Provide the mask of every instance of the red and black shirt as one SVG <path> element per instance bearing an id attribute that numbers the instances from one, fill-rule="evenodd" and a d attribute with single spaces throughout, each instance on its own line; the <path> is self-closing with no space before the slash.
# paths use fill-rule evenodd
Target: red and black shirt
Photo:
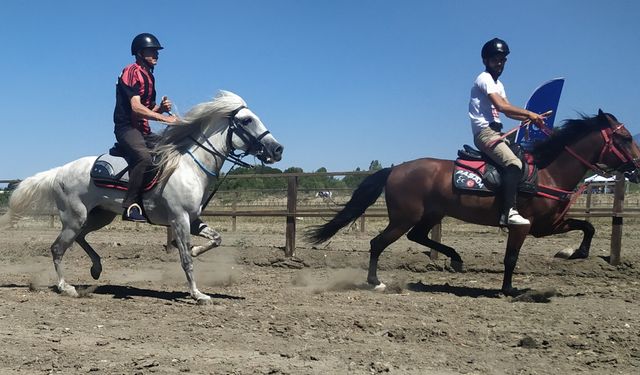
<path id="1" fill-rule="evenodd" d="M 133 112 L 131 106 L 131 98 L 135 96 L 140 96 L 141 104 L 152 110 L 155 106 L 156 93 L 155 88 L 155 80 L 152 72 L 137 63 L 134 63 L 125 67 L 118 79 L 116 87 L 116 103 L 114 111 L 114 118 L 115 128 L 126 126 L 131 126 L 139 130 L 145 135 L 151 132 L 148 120 L 137 116 Z"/>

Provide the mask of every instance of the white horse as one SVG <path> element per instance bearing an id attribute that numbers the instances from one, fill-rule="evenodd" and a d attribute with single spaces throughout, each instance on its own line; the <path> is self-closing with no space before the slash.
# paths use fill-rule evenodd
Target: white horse
<path id="1" fill-rule="evenodd" d="M 228 158 L 238 162 L 241 157 L 251 154 L 266 163 L 273 163 L 281 159 L 283 148 L 269 132 L 258 117 L 248 109 L 242 97 L 227 91 L 221 91 L 212 101 L 197 105 L 187 113 L 178 125 L 169 127 L 162 133 L 154 151 L 158 158 L 157 164 L 161 169 L 157 185 L 143 195 L 143 201 L 146 215 L 151 223 L 168 227 L 173 233 L 192 298 L 201 303 L 209 302 L 211 297 L 199 291 L 194 280 L 192 257 L 219 245 L 221 241 L 220 235 L 200 221 L 199 217 L 208 189 L 216 179 L 224 161 Z M 101 274 L 102 268 L 99 256 L 85 240 L 86 235 L 109 224 L 122 211 L 123 191 L 95 186 L 90 177 L 90 171 L 97 157 L 85 157 L 62 166 L 37 174 L 22 181 L 11 195 L 8 212 L 0 218 L 0 227 L 16 221 L 25 213 L 41 210 L 55 202 L 63 228 L 51 248 L 53 261 L 58 278 L 57 289 L 63 294 L 78 297 L 76 289 L 65 281 L 61 264 L 64 253 L 76 241 L 92 260 L 91 274 L 96 281 Z M 207 245 L 191 249 L 189 236 L 193 233 L 211 240 Z M 235 152 L 240 150 L 244 152 L 240 156 Z"/>

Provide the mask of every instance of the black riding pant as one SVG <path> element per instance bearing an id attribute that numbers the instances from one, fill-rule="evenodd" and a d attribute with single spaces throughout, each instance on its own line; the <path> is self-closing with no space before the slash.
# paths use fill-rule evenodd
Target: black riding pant
<path id="1" fill-rule="evenodd" d="M 141 199 L 145 175 L 145 172 L 152 163 L 152 159 L 151 154 L 146 142 L 145 136 L 138 130 L 129 126 L 116 128 L 114 132 L 120 148 L 125 152 L 127 161 L 129 165 L 129 184 L 127 193 L 122 205 L 126 208 L 135 203 L 141 203 Z"/>

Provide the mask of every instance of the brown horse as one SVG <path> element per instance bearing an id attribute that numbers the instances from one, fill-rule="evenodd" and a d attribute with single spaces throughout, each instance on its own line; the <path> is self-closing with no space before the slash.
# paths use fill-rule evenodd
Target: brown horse
<path id="1" fill-rule="evenodd" d="M 378 289 L 385 288 L 377 276 L 378 259 L 384 249 L 406 233 L 409 239 L 444 254 L 450 258 L 452 267 L 457 270 L 462 270 L 462 259 L 454 249 L 428 238 L 430 230 L 446 216 L 481 225 L 498 226 L 501 201 L 493 195 L 464 192 L 454 188 L 452 180 L 454 161 L 424 158 L 407 162 L 397 166 L 381 170 L 363 180 L 344 207 L 332 220 L 307 232 L 307 238 L 312 242 L 318 244 L 326 241 L 365 212 L 366 208 L 375 202 L 384 189 L 389 219 L 389 224 L 380 234 L 371 240 L 370 257 L 367 281 Z M 556 191 L 572 192 L 582 180 L 589 169 L 603 174 L 617 171 L 628 173 L 636 181 L 640 164 L 640 150 L 629 132 L 613 115 L 604 113 L 600 110 L 597 116 L 565 121 L 563 126 L 553 131 L 548 138 L 535 145 L 531 153 L 538 169 L 538 184 Z M 521 247 L 527 234 L 540 237 L 582 229 L 584 236 L 582 242 L 571 258 L 587 258 L 595 229 L 588 221 L 565 218 L 566 209 L 569 203 L 567 199 L 555 199 L 543 194 L 519 194 L 517 208 L 521 215 L 529 219 L 531 225 L 510 226 L 504 262 L 504 277 L 501 291 L 506 295 L 512 296 L 520 293 L 512 285 L 512 277 Z"/>

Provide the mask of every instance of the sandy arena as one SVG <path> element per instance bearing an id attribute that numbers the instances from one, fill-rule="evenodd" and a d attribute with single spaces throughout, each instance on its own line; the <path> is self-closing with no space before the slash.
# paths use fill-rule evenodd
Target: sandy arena
<path id="1" fill-rule="evenodd" d="M 0 374 L 337 374 L 640 374 L 640 242 L 636 223 L 625 221 L 621 266 L 608 265 L 610 226 L 605 219 L 597 223 L 590 259 L 571 262 L 553 257 L 558 250 L 579 245 L 581 233 L 538 239 L 529 237 L 523 246 L 513 286 L 541 291 L 536 298 L 511 299 L 500 295 L 505 236 L 496 229 L 449 222 L 444 225 L 443 242 L 457 249 L 465 261 L 466 273 L 450 273 L 444 257 L 432 262 L 422 247 L 403 238 L 382 253 L 379 276 L 390 286 L 385 293 L 374 293 L 365 285 L 369 240 L 383 224 L 369 225 L 366 235 L 356 231 L 341 233 L 330 243 L 312 249 L 298 234 L 296 258 L 283 258 L 284 230 L 282 219 L 269 220 L 275 224 L 239 221 L 237 233 L 228 232 L 229 219 L 209 220 L 223 231 L 223 246 L 195 259 L 198 288 L 213 297 L 213 305 L 199 306 L 189 297 L 177 254 L 164 252 L 165 229 L 117 223 L 87 237 L 104 260 L 102 278 L 96 282 L 89 274 L 90 260 L 77 245 L 63 258 L 67 280 L 83 291 L 83 298 L 67 298 L 54 292 L 55 274 L 48 248 L 58 233 L 44 222 L 22 222 L 17 229 L 0 232 L 0 338 Z"/>

